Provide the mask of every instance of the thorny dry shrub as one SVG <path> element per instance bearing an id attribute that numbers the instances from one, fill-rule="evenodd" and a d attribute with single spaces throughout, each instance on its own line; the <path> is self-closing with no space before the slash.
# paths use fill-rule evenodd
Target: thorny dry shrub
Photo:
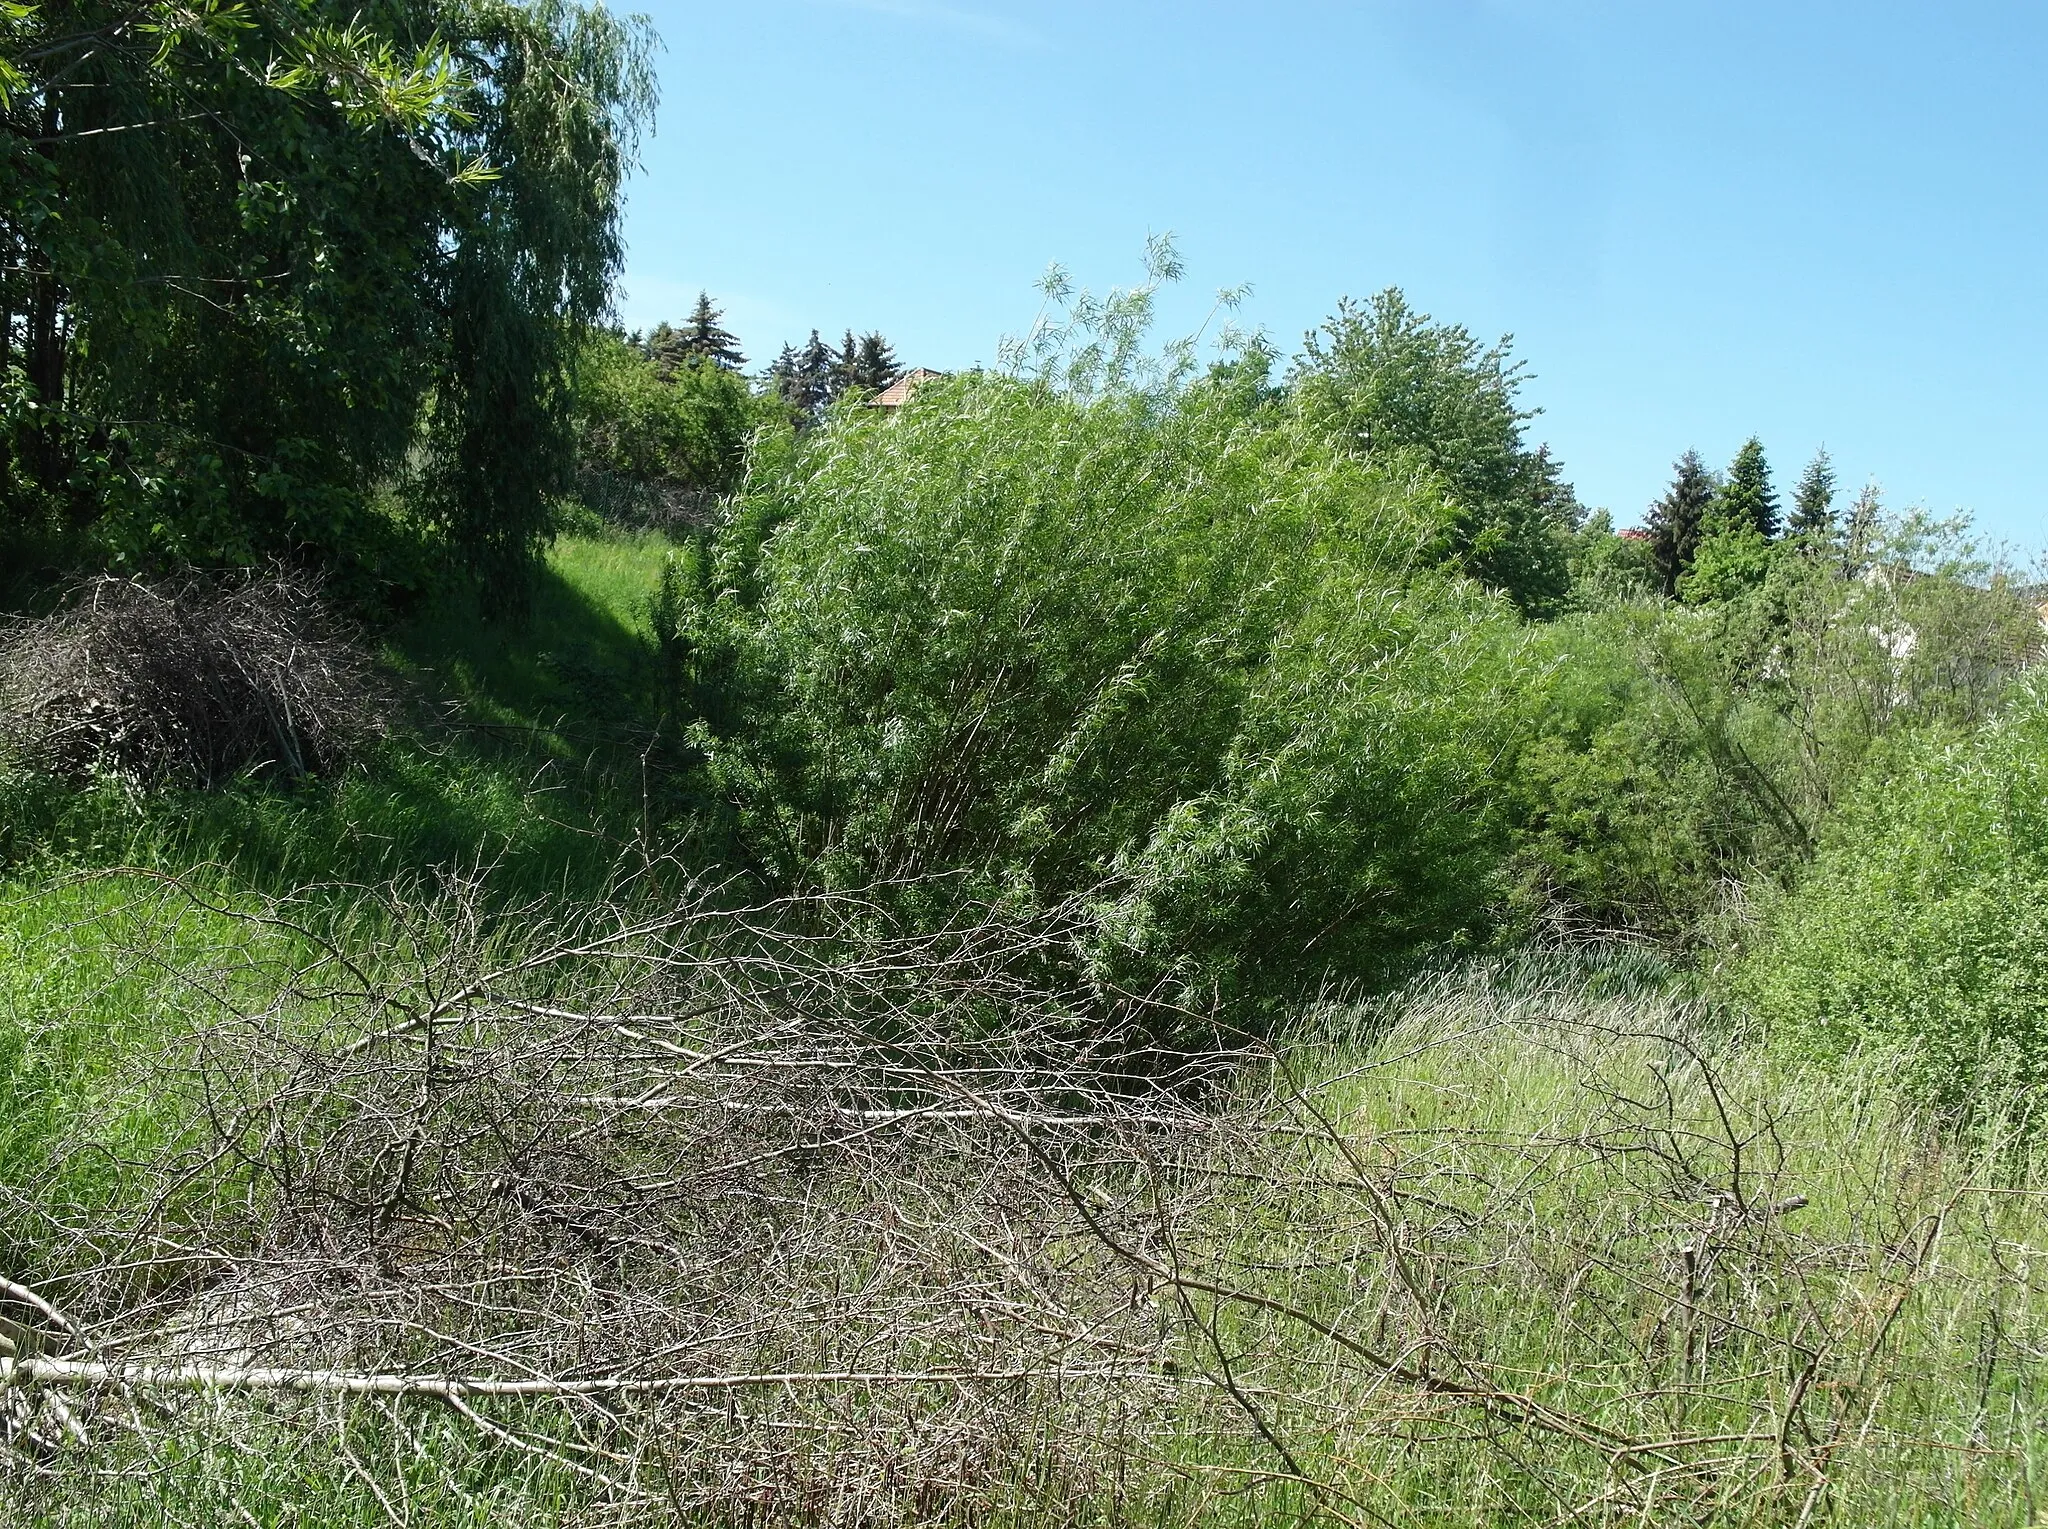
<path id="1" fill-rule="evenodd" d="M 151 1076 L 190 1116 L 189 1136 L 145 1165 L 118 1215 L 16 1191 L 0 1212 L 35 1256 L 0 1292 L 14 1354 L 0 1363 L 17 1516 L 59 1522 L 228 1521 L 270 1471 L 361 1492 L 345 1518 L 439 1523 L 429 1500 L 512 1523 L 1268 1522 L 1297 1516 L 1362 1524 L 2032 1523 L 2048 1356 L 2048 1219 L 2032 1147 L 1960 1148 L 1869 1080 L 1788 1077 L 1713 1033 L 1697 1010 L 1641 991 L 1608 998 L 1562 967 L 1438 980 L 1376 1010 L 1315 1015 L 1289 1047 L 1191 1059 L 1143 1049 L 1163 1027 L 1134 999 L 1125 1027 L 1035 976 L 1071 931 L 986 910 L 940 933 L 897 935 L 856 895 L 732 910 L 704 897 L 655 918 L 600 907 L 569 921 L 491 920 L 460 887 L 427 904 L 386 897 L 374 958 L 283 904 L 250 916 L 294 929 L 312 954 L 253 1005 L 225 972 L 193 972 L 195 1036 Z M 195 1475 L 233 1488 L 210 1519 L 191 1496 Z"/>
<path id="2" fill-rule="evenodd" d="M 1313 1482 L 1320 1507 L 1350 1521 L 1411 1524 L 2039 1524 L 2048 1370 L 2048 1178 L 2039 1144 L 2022 1136 L 1960 1141 L 1871 1069 L 1802 1073 L 1717 1026 L 1698 1005 L 1643 990 L 1601 998 L 1582 970 L 1526 959 L 1502 977 L 1481 969 L 1422 984 L 1319 1044 L 1306 1035 L 1239 1086 L 1225 1132 L 1192 1139 L 1153 1198 L 1195 1216 L 1156 1233 L 1175 1258 L 1158 1269 L 1182 1305 L 1185 1352 L 1253 1421 L 1269 1462 Z"/>
<path id="3" fill-rule="evenodd" d="M 368 655 L 324 601 L 312 577 L 280 566 L 221 578 L 195 574 L 157 583 L 103 576 L 88 582 L 65 609 L 0 631 L 0 759 L 63 777 L 106 771 L 139 781 L 217 787 L 248 769 L 273 770 L 293 779 L 333 771 L 359 745 L 382 732 L 385 710 Z"/>
<path id="4" fill-rule="evenodd" d="M 451 1412 L 514 1459 L 536 1456 L 575 1491 L 591 1521 L 649 1521 L 702 1512 L 769 1522 L 880 1524 L 962 1518 L 1019 1495 L 1066 1503 L 1104 1498 L 1159 1416 L 1167 1334 L 1131 1274 L 1077 1215 L 1061 1174 L 1197 1114 L 1184 1100 L 1204 1069 L 1161 1061 L 1021 976 L 1063 932 L 986 915 L 932 935 L 875 934 L 872 908 L 852 897 L 722 911 L 706 899 L 650 919 L 607 908 L 512 937 L 459 888 L 426 907 L 392 899 L 375 967 L 280 905 L 256 916 L 295 924 L 318 949 L 264 1008 L 226 1002 L 155 1081 L 188 1101 L 190 1137 L 146 1172 L 146 1193 L 117 1221 L 18 1195 L 0 1214 L 35 1226 L 40 1268 L 6 1312 L 37 1340 L 12 1372 L 14 1451 L 43 1480 L 44 1505 L 167 1475 L 181 1448 L 221 1427 L 218 1397 L 237 1397 L 233 1449 L 275 1452 L 277 1434 L 346 1455 L 349 1403 L 404 1430 L 420 1410 Z M 230 986 L 195 973 L 197 1007 Z"/>

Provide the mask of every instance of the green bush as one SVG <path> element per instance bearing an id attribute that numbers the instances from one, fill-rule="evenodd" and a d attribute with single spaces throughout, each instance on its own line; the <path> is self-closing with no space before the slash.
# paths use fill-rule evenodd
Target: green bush
<path id="1" fill-rule="evenodd" d="M 1501 699 L 1519 643 L 1511 609 L 1432 557 L 1447 512 L 1427 473 L 1404 476 L 1326 445 L 1326 437 L 1224 385 L 1079 399 L 1045 384 L 977 376 L 928 387 L 892 422 L 844 411 L 804 443 L 765 455 L 711 550 L 700 608 L 667 616 L 697 714 L 704 800 L 722 804 L 741 851 L 772 883 L 853 885 L 946 873 L 1033 905 L 1085 903 L 1097 971 L 1119 981 L 1176 977 L 1247 996 L 1383 969 L 1425 943 L 1467 938 L 1486 923 L 1498 884 L 1488 783 L 1504 742 Z"/>
<path id="2" fill-rule="evenodd" d="M 1903 749 L 1890 769 L 1873 773 L 1833 823 L 1812 872 L 1770 916 L 1765 936 L 1736 972 L 1737 989 L 1792 1043 L 1834 1052 L 1869 1045 L 1895 1051 L 1920 1090 L 1950 1106 L 1984 1081 L 2036 1087 L 2048 1082 L 2048 680 L 2027 682 L 2002 720 L 1962 743 L 1925 739 Z"/>
<path id="3" fill-rule="evenodd" d="M 1831 815 L 1884 740 L 1921 731 L 1966 731 L 1990 717 L 2040 635 L 2031 612 L 2007 590 L 1989 584 L 1942 529 L 1908 519 L 1885 528 L 1880 561 L 1856 565 L 1802 543 L 1742 543 L 1736 534 L 1708 543 L 1695 578 L 1713 562 L 1715 599 L 1678 605 L 1615 585 L 1610 600 L 1537 629 L 1532 636 L 1542 682 L 1528 689 L 1529 727 L 1512 776 L 1512 808 L 1524 876 L 1596 922 L 1689 942 L 1700 938 L 1736 884 L 1789 885 L 1812 854 Z"/>
<path id="4" fill-rule="evenodd" d="M 576 395 L 579 494 L 591 508 L 616 520 L 683 519 L 704 500 L 737 487 L 751 436 L 778 413 L 774 403 L 754 396 L 742 376 L 705 359 L 665 368 L 616 333 L 594 334 L 580 355 Z"/>

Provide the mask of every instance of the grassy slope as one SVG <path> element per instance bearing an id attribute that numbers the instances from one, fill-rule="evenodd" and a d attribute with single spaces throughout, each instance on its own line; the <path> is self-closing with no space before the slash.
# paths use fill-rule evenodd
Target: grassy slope
<path id="1" fill-rule="evenodd" d="M 44 1153 L 66 1122 L 84 1115 L 101 1121 L 111 1145 L 139 1147 L 176 1128 L 155 1101 L 121 1092 L 121 1059 L 164 1044 L 211 1006 L 192 974 L 221 969 L 240 957 L 304 955 L 290 939 L 168 894 L 158 878 L 171 875 L 225 908 L 251 906 L 254 897 L 333 887 L 332 917 L 353 917 L 352 884 L 481 872 L 490 896 L 504 904 L 588 894 L 602 886 L 640 828 L 617 783 L 637 765 L 636 738 L 646 730 L 648 655 L 642 606 L 657 583 L 666 544 L 658 538 L 565 538 L 553 552 L 529 628 L 514 636 L 461 604 L 439 608 L 391 636 L 387 657 L 428 717 L 382 746 L 344 779 L 291 793 L 253 782 L 222 793 L 138 796 L 116 782 L 82 793 L 26 781 L 0 782 L 0 1183 L 41 1184 L 50 1193 L 97 1193 L 69 1168 L 61 1185 L 50 1178 Z"/>
<path id="2" fill-rule="evenodd" d="M 1360 1161 L 1427 1160 L 1411 1187 L 1461 1215 L 1410 1227 L 1444 1325 L 1560 1408 L 1630 1433 L 1726 1435 L 1712 1508 L 1670 1522 L 1797 1523 L 1809 1486 L 1779 1448 L 1800 1376 L 1794 1360 L 1826 1335 L 1825 1391 L 1804 1390 L 1799 1423 L 1840 1434 L 1837 1522 L 1940 1525 L 2037 1523 L 2043 1454 L 2038 1353 L 2048 1352 L 2048 1180 L 2028 1153 L 1990 1163 L 1947 1148 L 1891 1103 L 1882 1079 L 1783 1071 L 1767 1056 L 1737 1057 L 1730 1079 L 1745 1119 L 1776 1121 L 1760 1141 L 1773 1194 L 1806 1194 L 1812 1207 L 1760 1255 L 1746 1243 L 1718 1297 L 1748 1313 L 1753 1333 L 1724 1326 L 1689 1379 L 1672 1291 L 1681 1247 L 1712 1214 L 1711 1177 L 1729 1166 L 1697 1083 L 1680 1084 L 1672 1123 L 1697 1152 L 1682 1174 L 1651 1154 L 1602 1154 L 1584 1144 L 1616 1138 L 1618 1101 L 1651 1097 L 1669 1062 L 1653 1039 L 1544 1030 L 1531 1016 L 1569 1007 L 1540 973 L 1513 1024 L 1487 994 L 1421 994 L 1386 1041 L 1319 1044 L 1298 1056 L 1338 1131 L 1295 1163 L 1297 1186 L 1344 1180 Z M 665 544 L 643 539 L 563 541 L 525 636 L 514 642 L 461 607 L 435 611 L 392 639 L 390 659 L 444 715 L 418 735 L 392 742 L 348 780 L 293 796 L 254 786 L 213 796 L 135 801 L 113 786 L 77 797 L 18 785 L 0 803 L 0 1184 L 85 1198 L 121 1194 L 119 1160 L 178 1127 L 164 1103 L 122 1083 L 122 1058 L 167 1043 L 213 1001 L 197 977 L 305 954 L 288 930 L 261 931 L 112 866 L 175 874 L 229 906 L 269 893 L 483 866 L 501 903 L 576 897 L 599 886 L 638 834 L 637 741 L 645 735 L 649 670 L 641 603 L 654 588 Z M 1429 1417 L 1294 1324 L 1239 1309 L 1219 1328 L 1256 1381 L 1311 1402 L 1282 1415 L 1305 1465 L 1363 1499 L 1360 1521 L 1453 1525 L 1634 1521 L 1602 1451 L 1539 1436 L 1507 1439 L 1445 1413 Z M 1365 1333 L 1386 1306 L 1385 1269 L 1354 1203 L 1283 1183 L 1223 1191 L 1209 1257 L 1233 1278 Z M 391 1521 L 349 1473 L 208 1451 L 204 1430 L 146 1493 L 55 1509 L 55 1522 L 249 1521 L 317 1526 Z M 410 1460 L 406 1523 L 561 1523 L 581 1489 L 574 1476 L 477 1445 L 474 1434 L 437 1415 L 403 1443 L 365 1419 L 362 1452 Z M 1304 1509 L 1301 1491 L 1283 1484 L 1241 1495 L 1232 1477 L 1196 1474 L 1205 1484 L 1132 1488 L 1126 1509 L 1160 1522 L 1285 1522 Z M 1162 1448 L 1185 1465 L 1267 1467 L 1272 1458 L 1228 1410 L 1201 1404 Z M 50 1181 L 47 1144 L 80 1121 L 111 1151 Z M 0 1274 L 24 1270 L 32 1253 L 0 1229 Z M 1611 1025 L 1661 1001 L 1639 995 L 1602 1010 Z M 337 928 L 354 916 L 345 890 L 329 908 Z M 374 950 L 378 932 L 356 923 L 350 942 Z"/>

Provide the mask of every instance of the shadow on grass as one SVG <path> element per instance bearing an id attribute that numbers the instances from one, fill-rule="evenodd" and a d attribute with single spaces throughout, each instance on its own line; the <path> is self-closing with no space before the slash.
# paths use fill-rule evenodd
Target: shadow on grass
<path id="1" fill-rule="evenodd" d="M 566 540 L 543 572 L 526 622 L 490 621 L 473 597 L 450 598 L 388 635 L 384 651 L 411 713 L 402 729 L 340 778 L 292 789 L 254 778 L 217 792 L 132 790 L 112 781 L 84 789 L 22 778 L 0 783 L 0 876 L 126 864 L 169 870 L 212 864 L 233 884 L 258 892 L 488 870 L 488 897 L 503 905 L 550 897 L 598 895 L 641 835 L 645 761 L 655 730 L 652 641 L 639 624 L 645 594 L 657 581 L 666 543 L 651 539 Z"/>

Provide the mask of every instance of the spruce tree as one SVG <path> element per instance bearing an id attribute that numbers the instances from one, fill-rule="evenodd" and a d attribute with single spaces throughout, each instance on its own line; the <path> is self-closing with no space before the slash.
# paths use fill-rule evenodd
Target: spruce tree
<path id="1" fill-rule="evenodd" d="M 737 338 L 721 326 L 722 313 L 710 300 L 707 293 L 701 292 L 683 335 L 683 342 L 689 354 L 707 360 L 726 370 L 738 371 L 744 368 L 745 358 L 739 348 Z"/>
<path id="2" fill-rule="evenodd" d="M 814 421 L 820 418 L 835 396 L 834 379 L 836 358 L 832 349 L 821 341 L 818 331 L 814 329 L 798 360 L 798 369 L 804 407 Z"/>
<path id="3" fill-rule="evenodd" d="M 1716 506 L 1718 486 L 1714 474 L 1707 468 L 1696 450 L 1689 450 L 1676 462 L 1673 484 L 1652 507 L 1649 516 L 1653 558 L 1665 594 L 1676 597 L 1679 580 L 1691 567 L 1708 518 Z"/>
<path id="4" fill-rule="evenodd" d="M 859 345 L 851 328 L 845 331 L 842 344 L 833 359 L 831 377 L 831 397 L 835 400 L 850 390 L 863 387 L 859 371 Z"/>
<path id="5" fill-rule="evenodd" d="M 797 353 L 792 346 L 785 344 L 775 359 L 769 365 L 765 374 L 766 390 L 794 407 L 796 391 Z"/>
<path id="6" fill-rule="evenodd" d="M 655 365 L 659 376 L 664 380 L 671 378 L 677 369 L 688 362 L 693 354 L 687 333 L 663 322 L 657 324 L 644 343 L 643 351 Z"/>
<path id="7" fill-rule="evenodd" d="M 801 351 L 786 345 L 769 369 L 768 378 L 771 389 L 789 406 L 799 428 L 807 428 L 818 423 L 835 395 L 834 382 L 836 359 L 834 351 L 821 340 L 815 328 Z"/>
<path id="8" fill-rule="evenodd" d="M 1779 505 L 1763 448 L 1759 439 L 1752 436 L 1741 448 L 1731 464 L 1714 506 L 1713 516 L 1716 530 L 1754 529 L 1766 542 L 1776 540 L 1781 530 Z"/>
<path id="9" fill-rule="evenodd" d="M 1790 534 L 1818 540 L 1831 540 L 1837 526 L 1833 507 L 1837 479 L 1828 452 L 1822 447 L 1805 468 L 1795 490 L 1793 511 L 1789 524 Z"/>
<path id="10" fill-rule="evenodd" d="M 872 392 L 880 392 L 896 381 L 903 373 L 890 343 L 878 332 L 871 332 L 860 339 L 855 374 L 859 386 Z"/>

